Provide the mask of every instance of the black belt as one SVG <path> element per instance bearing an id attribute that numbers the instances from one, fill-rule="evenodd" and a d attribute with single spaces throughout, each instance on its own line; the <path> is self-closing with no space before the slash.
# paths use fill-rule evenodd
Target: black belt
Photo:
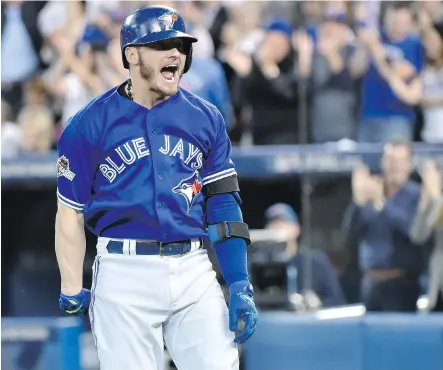
<path id="1" fill-rule="evenodd" d="M 129 250 L 128 254 L 132 253 L 136 255 L 155 255 L 164 256 L 183 255 L 190 252 L 192 247 L 191 239 L 184 241 L 168 243 L 165 243 L 153 241 L 136 241 L 135 246 L 135 251 Z M 123 251 L 124 241 L 114 241 L 112 240 L 108 242 L 107 248 L 109 254 L 124 254 Z M 198 240 L 199 248 L 202 246 L 201 240 Z"/>

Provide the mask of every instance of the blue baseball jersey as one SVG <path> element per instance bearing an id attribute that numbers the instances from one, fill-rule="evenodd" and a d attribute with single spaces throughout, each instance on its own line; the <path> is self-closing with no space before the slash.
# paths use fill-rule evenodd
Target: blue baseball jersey
<path id="1" fill-rule="evenodd" d="M 83 213 L 86 226 L 97 236 L 116 238 L 151 239 L 163 242 L 170 242 L 200 237 L 207 238 L 204 199 L 201 187 L 210 183 L 236 174 L 234 163 L 230 158 L 231 146 L 222 115 L 213 105 L 181 88 L 175 95 L 150 109 L 141 106 L 121 94 L 119 87 L 115 87 L 94 100 L 69 120 L 58 142 L 57 183 L 57 195 L 60 202 Z"/>

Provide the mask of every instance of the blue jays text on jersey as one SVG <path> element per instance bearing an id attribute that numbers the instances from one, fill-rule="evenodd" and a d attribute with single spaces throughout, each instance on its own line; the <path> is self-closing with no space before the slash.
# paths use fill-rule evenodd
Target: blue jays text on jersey
<path id="1" fill-rule="evenodd" d="M 99 169 L 103 174 L 111 183 L 116 179 L 117 175 L 121 173 L 126 169 L 128 165 L 132 165 L 136 160 L 141 158 L 150 154 L 149 149 L 147 149 L 145 139 L 142 137 L 133 139 L 116 148 L 115 151 L 105 158 L 106 163 L 99 164 Z M 160 152 L 166 155 L 175 156 L 179 156 L 181 160 L 195 169 L 201 169 L 203 162 L 203 154 L 199 149 L 199 148 L 190 143 L 184 143 L 183 139 L 177 139 L 175 145 L 171 148 L 171 139 L 169 135 L 164 135 L 165 143 L 163 147 L 159 148 Z"/>
<path id="2" fill-rule="evenodd" d="M 59 201 L 70 207 L 83 212 L 86 225 L 95 235 L 114 238 L 150 239 L 166 242 L 202 237 L 206 237 L 202 187 L 207 184 L 236 174 L 234 163 L 230 160 L 231 146 L 223 119 L 219 111 L 209 103 L 182 89 L 165 101 L 148 109 L 122 96 L 117 87 L 101 95 L 69 120 L 58 142 L 59 159 L 57 164 L 58 194 Z"/>

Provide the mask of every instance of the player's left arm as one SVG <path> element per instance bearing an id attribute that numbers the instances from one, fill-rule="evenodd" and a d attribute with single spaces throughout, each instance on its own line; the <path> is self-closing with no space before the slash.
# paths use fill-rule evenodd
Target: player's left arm
<path id="1" fill-rule="evenodd" d="M 235 337 L 235 342 L 243 343 L 254 333 L 258 320 L 258 314 L 253 297 L 253 290 L 249 280 L 247 268 L 247 247 L 250 242 L 248 225 L 244 223 L 240 206 L 241 202 L 237 177 L 234 164 L 230 158 L 231 150 L 231 145 L 222 116 L 218 111 L 216 118 L 217 134 L 210 153 L 202 170 L 203 186 L 203 192 L 206 198 L 207 230 L 211 245 L 215 252 L 223 276 L 229 287 L 230 298 L 229 307 L 229 325 L 231 331 L 237 331 L 239 318 L 245 322 L 245 328 Z"/>

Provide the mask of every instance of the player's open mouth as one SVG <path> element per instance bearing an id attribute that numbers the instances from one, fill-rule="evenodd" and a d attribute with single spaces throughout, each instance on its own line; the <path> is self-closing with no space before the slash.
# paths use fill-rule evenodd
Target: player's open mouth
<path id="1" fill-rule="evenodd" d="M 171 64 L 164 67 L 160 70 L 162 77 L 169 83 L 175 83 L 178 69 L 178 65 L 176 64 Z"/>

